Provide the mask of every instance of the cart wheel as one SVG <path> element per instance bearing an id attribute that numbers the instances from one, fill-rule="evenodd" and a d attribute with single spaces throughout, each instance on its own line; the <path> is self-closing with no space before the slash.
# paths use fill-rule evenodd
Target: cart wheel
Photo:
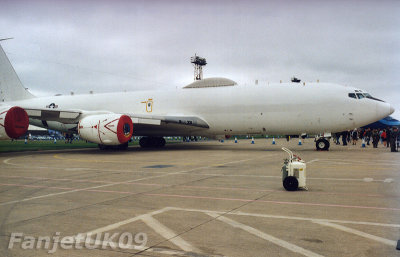
<path id="1" fill-rule="evenodd" d="M 293 176 L 289 176 L 287 177 L 283 180 L 283 184 L 284 188 L 288 191 L 296 191 L 298 188 L 298 181 L 296 177 Z"/>

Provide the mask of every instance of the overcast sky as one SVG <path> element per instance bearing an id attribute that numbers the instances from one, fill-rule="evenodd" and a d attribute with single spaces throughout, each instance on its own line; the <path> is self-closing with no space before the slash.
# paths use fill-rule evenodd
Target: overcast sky
<path id="1" fill-rule="evenodd" d="M 400 119 L 400 1 L 361 1 L 357 0 L 337 1 L 194 1 L 187 0 L 133 1 L 36 1 L 0 0 L 0 38 L 14 37 L 13 40 L 1 42 L 25 87 L 37 95 L 67 94 L 72 91 L 76 93 L 124 91 L 163 89 L 181 87 L 193 81 L 193 69 L 189 59 L 195 53 L 206 58 L 208 63 L 204 70 L 204 77 L 226 77 L 249 86 L 254 86 L 254 80 L 258 79 L 261 86 L 271 82 L 288 81 L 294 75 L 306 81 L 332 82 L 368 90 L 372 95 L 390 102 L 397 110 L 394 116 Z"/>

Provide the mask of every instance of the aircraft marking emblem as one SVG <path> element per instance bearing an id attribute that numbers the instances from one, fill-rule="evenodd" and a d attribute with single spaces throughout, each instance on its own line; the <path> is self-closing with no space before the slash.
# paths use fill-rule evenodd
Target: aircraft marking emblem
<path id="1" fill-rule="evenodd" d="M 145 103 L 146 105 L 146 112 L 150 113 L 152 112 L 153 104 L 153 100 L 154 99 L 150 98 L 146 101 L 142 101 L 141 103 Z"/>
<path id="2" fill-rule="evenodd" d="M 48 105 L 47 104 L 46 108 L 54 109 L 58 108 L 58 105 L 54 104 L 56 103 L 52 103 Z"/>

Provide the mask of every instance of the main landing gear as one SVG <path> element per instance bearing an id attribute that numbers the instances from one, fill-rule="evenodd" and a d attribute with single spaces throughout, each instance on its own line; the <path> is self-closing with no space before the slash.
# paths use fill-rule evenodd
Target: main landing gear
<path id="1" fill-rule="evenodd" d="M 162 137 L 142 137 L 139 142 L 139 143 L 142 148 L 161 148 L 165 146 L 166 142 L 164 138 Z"/>
<path id="2" fill-rule="evenodd" d="M 316 149 L 319 151 L 328 151 L 330 146 L 330 142 L 325 138 L 320 138 L 316 140 Z"/>

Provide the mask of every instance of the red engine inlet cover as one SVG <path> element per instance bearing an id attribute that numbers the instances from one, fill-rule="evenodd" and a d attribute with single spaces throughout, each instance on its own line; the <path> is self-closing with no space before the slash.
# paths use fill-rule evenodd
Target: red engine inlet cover
<path id="1" fill-rule="evenodd" d="M 16 139 L 25 134 L 28 129 L 29 123 L 29 118 L 26 112 L 23 108 L 17 107 L 11 107 L 7 112 L 7 113 L 5 117 L 4 126 L 7 136 L 11 138 Z"/>
<path id="2" fill-rule="evenodd" d="M 120 143 L 123 144 L 129 141 L 132 136 L 133 132 L 133 125 L 132 121 L 130 117 L 126 115 L 122 115 L 119 120 L 117 127 L 117 136 Z"/>

